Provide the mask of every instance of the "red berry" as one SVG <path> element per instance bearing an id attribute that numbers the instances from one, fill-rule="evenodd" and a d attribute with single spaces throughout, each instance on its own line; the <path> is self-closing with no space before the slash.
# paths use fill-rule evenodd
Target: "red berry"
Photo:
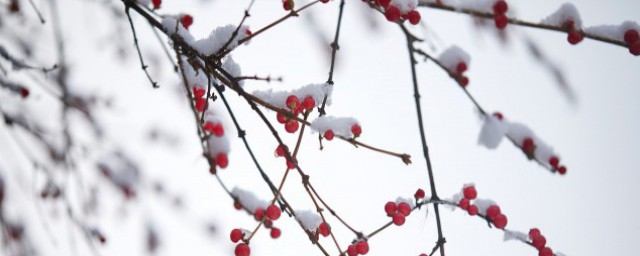
<path id="1" fill-rule="evenodd" d="M 495 116 L 498 120 L 502 121 L 504 117 L 503 118 L 503 114 L 499 112 L 495 112 L 494 114 L 493 112 L 493 116 Z"/>
<path id="2" fill-rule="evenodd" d="M 153 9 L 159 9 L 161 5 L 162 1 L 160 0 L 152 0 Z"/>
<path id="3" fill-rule="evenodd" d="M 195 109 L 199 112 L 200 112 L 204 111 L 206 104 L 206 99 L 202 98 L 198 98 L 197 100 L 196 98 Z"/>
<path id="4" fill-rule="evenodd" d="M 486 213 L 487 217 L 491 219 L 495 218 L 497 215 L 501 213 L 500 207 L 497 205 L 492 205 L 487 208 Z"/>
<path id="5" fill-rule="evenodd" d="M 378 4 L 382 7 L 385 8 L 389 7 L 389 6 L 391 2 L 391 0 L 378 0 Z"/>
<path id="6" fill-rule="evenodd" d="M 567 170 L 565 166 L 562 166 L 558 167 L 557 171 L 562 175 L 566 174 L 566 173 Z"/>
<path id="7" fill-rule="evenodd" d="M 324 138 L 330 141 L 334 138 L 334 132 L 331 130 L 327 130 L 324 134 Z"/>
<path id="8" fill-rule="evenodd" d="M 262 221 L 263 217 L 264 219 L 265 210 L 262 208 L 257 208 L 254 212 L 254 219 L 257 221 Z"/>
<path id="9" fill-rule="evenodd" d="M 537 228 L 532 228 L 531 230 L 530 228 L 529 234 L 529 238 L 533 239 L 534 238 L 541 235 L 541 233 L 539 229 Z"/>
<path id="10" fill-rule="evenodd" d="M 272 228 L 270 234 L 270 236 L 274 239 L 275 239 L 279 238 L 281 234 L 281 230 L 277 228 Z"/>
<path id="11" fill-rule="evenodd" d="M 478 210 L 479 211 L 477 206 L 472 204 L 468 206 L 467 211 L 469 215 L 474 216 L 478 214 Z"/>
<path id="12" fill-rule="evenodd" d="M 539 250 L 541 250 L 545 247 L 546 243 L 546 239 L 544 236 L 539 234 L 538 236 L 532 238 L 532 242 L 533 246 Z"/>
<path id="13" fill-rule="evenodd" d="M 276 118 L 277 116 L 277 121 L 282 124 L 285 124 L 286 123 L 288 119 L 285 114 L 283 114 L 279 112 L 278 111 Z"/>
<path id="14" fill-rule="evenodd" d="M 467 70 L 467 66 L 465 62 L 460 62 L 456 67 L 456 72 L 459 74 L 461 74 Z"/>
<path id="15" fill-rule="evenodd" d="M 8 7 L 10 13 L 16 13 L 20 12 L 20 5 L 18 1 L 19 0 L 11 0 Z"/>
<path id="16" fill-rule="evenodd" d="M 294 95 L 289 95 L 286 100 L 286 104 L 289 109 L 294 110 L 298 109 L 301 103 L 298 97 Z"/>
<path id="17" fill-rule="evenodd" d="M 330 1 L 328 0 L 319 0 L 323 3 L 327 3 Z"/>
<path id="18" fill-rule="evenodd" d="M 413 10 L 407 14 L 407 18 L 411 24 L 416 25 L 420 22 L 421 18 L 420 12 Z"/>
<path id="19" fill-rule="evenodd" d="M 533 155 L 533 154 L 535 150 L 535 145 L 533 139 L 529 137 L 527 137 L 523 140 L 522 145 L 522 147 L 523 151 L 529 155 Z"/>
<path id="20" fill-rule="evenodd" d="M 202 88 L 198 87 L 194 87 L 193 90 L 194 98 L 201 98 L 205 95 L 206 91 Z"/>
<path id="21" fill-rule="evenodd" d="M 567 38 L 567 40 L 570 44 L 575 45 L 579 43 L 584 39 L 584 35 L 580 32 L 572 29 L 572 30 L 569 31 Z"/>
<path id="22" fill-rule="evenodd" d="M 220 123 L 214 124 L 210 122 L 206 122 L 204 126 L 204 129 L 212 134 L 213 134 L 218 137 L 220 137 L 224 135 L 224 131 L 222 126 Z"/>
<path id="23" fill-rule="evenodd" d="M 385 212 L 386 212 L 388 216 L 393 216 L 397 211 L 397 206 L 395 202 L 391 202 L 391 201 L 386 203 L 384 209 L 385 207 Z"/>
<path id="24" fill-rule="evenodd" d="M 423 199 L 425 196 L 425 191 L 423 189 L 419 189 L 415 192 L 414 197 L 417 199 Z"/>
<path id="25" fill-rule="evenodd" d="M 634 55 L 636 56 L 640 56 L 640 40 L 637 41 L 629 45 L 629 52 Z"/>
<path id="26" fill-rule="evenodd" d="M 361 126 L 359 124 L 354 124 L 353 126 L 352 124 L 351 131 L 355 137 L 361 136 L 360 135 L 362 131 L 362 129 Z"/>
<path id="27" fill-rule="evenodd" d="M 545 247 L 545 248 L 539 251 L 539 256 L 553 256 L 553 252 L 550 247 Z"/>
<path id="28" fill-rule="evenodd" d="M 275 205 L 271 205 L 267 207 L 266 214 L 267 218 L 271 220 L 278 220 L 281 215 L 281 211 L 279 207 Z"/>
<path id="29" fill-rule="evenodd" d="M 288 149 L 286 145 L 284 145 L 284 148 L 282 145 L 278 145 L 278 146 L 275 151 L 275 155 L 278 157 L 286 156 L 285 155 L 285 151 L 288 151 Z"/>
<path id="30" fill-rule="evenodd" d="M 356 245 L 352 245 L 354 244 L 350 245 L 349 244 L 347 251 L 348 256 L 357 256 L 358 254 L 356 247 Z"/>
<path id="31" fill-rule="evenodd" d="M 499 214 L 492 219 L 491 219 L 495 227 L 499 229 L 504 229 L 506 226 L 508 221 L 506 216 L 502 214 Z"/>
<path id="32" fill-rule="evenodd" d="M 299 126 L 299 123 L 295 120 L 290 120 L 286 122 L 285 126 L 285 130 L 289 133 L 294 133 L 298 130 Z"/>
<path id="33" fill-rule="evenodd" d="M 314 106 L 315 108 L 316 103 L 314 99 L 310 96 L 306 97 L 305 97 L 301 104 L 302 104 L 301 107 L 306 110 L 308 111 L 313 109 Z"/>
<path id="34" fill-rule="evenodd" d="M 559 163 L 559 158 L 556 156 L 551 156 L 548 161 L 550 165 L 554 168 L 557 168 Z"/>
<path id="35" fill-rule="evenodd" d="M 507 25 L 509 21 L 508 17 L 506 15 L 502 14 L 494 14 L 494 18 L 495 26 L 499 29 L 504 29 Z"/>
<path id="36" fill-rule="evenodd" d="M 575 22 L 571 19 L 566 20 L 562 25 L 562 28 L 567 31 L 574 30 L 574 26 Z"/>
<path id="37" fill-rule="evenodd" d="M 477 192 L 474 186 L 467 186 L 463 188 L 463 194 L 466 199 L 472 200 L 476 198 L 477 196 Z"/>
<path id="38" fill-rule="evenodd" d="M 405 216 L 409 216 L 411 212 L 411 206 L 408 204 L 404 202 L 400 202 L 398 205 L 397 209 L 399 213 L 403 214 Z"/>
<path id="39" fill-rule="evenodd" d="M 239 229 L 233 229 L 230 234 L 230 238 L 233 243 L 237 243 L 239 241 L 244 237 L 244 233 Z"/>
<path id="40" fill-rule="evenodd" d="M 243 208 L 242 204 L 238 201 L 234 201 L 234 208 L 237 210 L 241 210 Z"/>
<path id="41" fill-rule="evenodd" d="M 21 97 L 26 98 L 28 97 L 30 93 L 29 89 L 25 87 L 21 87 L 20 90 Z"/>
<path id="42" fill-rule="evenodd" d="M 356 250 L 359 254 L 364 255 L 366 255 L 367 254 L 369 250 L 369 246 L 367 242 L 365 241 L 361 241 L 356 244 Z"/>
<path id="43" fill-rule="evenodd" d="M 493 8 L 494 13 L 501 14 L 503 14 L 507 12 L 508 10 L 508 4 L 504 1 L 501 0 L 494 3 Z"/>
<path id="44" fill-rule="evenodd" d="M 402 226 L 405 222 L 405 215 L 402 214 L 398 212 L 399 213 L 394 214 L 392 218 L 393 223 L 397 226 Z"/>
<path id="45" fill-rule="evenodd" d="M 245 33 L 247 36 L 251 36 L 252 35 L 252 31 L 250 29 L 246 29 L 245 32 Z"/>
<path id="46" fill-rule="evenodd" d="M 466 87 L 469 83 L 469 81 L 468 77 L 464 76 L 460 76 L 459 79 L 459 83 L 462 87 Z"/>
<path id="47" fill-rule="evenodd" d="M 294 169 L 296 168 L 294 163 L 290 161 L 287 158 L 287 165 L 288 169 Z M 294 158 L 294 161 L 297 162 L 297 159 Z"/>
<path id="48" fill-rule="evenodd" d="M 387 20 L 391 22 L 395 22 L 399 20 L 401 15 L 400 11 L 397 7 L 393 6 L 389 6 L 385 11 L 385 16 Z"/>
<path id="49" fill-rule="evenodd" d="M 639 40 L 640 40 L 640 35 L 638 31 L 633 29 L 630 29 L 626 31 L 624 35 L 624 40 L 627 44 L 631 44 Z"/>
<path id="50" fill-rule="evenodd" d="M 237 245 L 235 249 L 235 256 L 249 256 L 250 254 L 250 249 L 248 245 L 244 243 L 241 243 Z"/>
<path id="51" fill-rule="evenodd" d="M 184 28 L 188 30 L 189 28 L 193 23 L 193 17 L 191 15 L 185 14 L 187 15 L 183 15 L 180 19 L 181 24 L 185 27 Z"/>
<path id="52" fill-rule="evenodd" d="M 269 219 L 266 219 L 264 222 L 264 226 L 269 229 L 273 227 L 273 221 Z"/>
<path id="53" fill-rule="evenodd" d="M 216 159 L 215 160 L 216 164 L 222 168 L 226 168 L 228 165 L 228 157 L 226 153 L 218 153 L 220 154 L 216 155 Z"/>
<path id="54" fill-rule="evenodd" d="M 470 201 L 468 199 L 464 198 L 460 200 L 458 204 L 461 209 L 467 210 L 470 205 Z"/>
<path id="55" fill-rule="evenodd" d="M 283 0 L 283 6 L 284 10 L 289 11 L 293 9 L 295 5 L 294 1 L 292 0 Z"/>
<path id="56" fill-rule="evenodd" d="M 327 223 L 323 222 L 318 227 L 318 231 L 322 236 L 327 237 L 330 235 L 330 231 L 331 229 L 329 225 Z"/>

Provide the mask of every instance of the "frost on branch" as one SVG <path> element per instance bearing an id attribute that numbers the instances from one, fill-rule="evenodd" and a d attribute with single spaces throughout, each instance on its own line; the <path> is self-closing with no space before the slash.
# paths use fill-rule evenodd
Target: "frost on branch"
<path id="1" fill-rule="evenodd" d="M 625 33 L 630 30 L 640 31 L 640 26 L 637 22 L 633 21 L 626 21 L 619 25 L 602 25 L 585 28 L 585 32 L 595 35 L 614 40 L 621 41 L 625 42 Z"/>
<path id="2" fill-rule="evenodd" d="M 321 223 L 323 223 L 321 216 L 314 212 L 307 210 L 296 210 L 295 213 L 296 218 L 306 230 L 311 232 L 315 234 L 316 230 L 317 230 Z"/>
<path id="3" fill-rule="evenodd" d="M 521 241 L 524 242 L 528 241 L 529 236 L 528 235 L 528 234 L 518 231 L 506 229 L 504 229 L 504 238 L 503 236 L 504 241 L 515 240 Z"/>
<path id="4" fill-rule="evenodd" d="M 289 96 L 293 95 L 300 99 L 303 99 L 307 97 L 312 97 L 315 102 L 315 107 L 321 106 L 325 96 L 327 97 L 327 105 L 331 105 L 331 94 L 333 86 L 331 86 L 325 83 L 320 84 L 310 84 L 293 90 L 287 91 L 273 91 L 272 89 L 259 91 L 255 91 L 251 94 L 257 97 L 274 106 L 284 109 L 288 109 L 288 106 L 286 104 L 286 100 Z"/>
<path id="5" fill-rule="evenodd" d="M 441 53 L 438 59 L 449 72 L 454 73 L 458 73 L 458 66 L 463 62 L 467 67 L 470 62 L 470 55 L 466 52 L 457 46 L 451 46 Z"/>
<path id="6" fill-rule="evenodd" d="M 241 71 L 241 67 L 235 62 L 231 56 L 227 56 L 229 57 L 226 57 L 222 65 L 222 68 L 235 78 L 240 77 L 242 73 Z M 245 81 L 241 80 L 239 82 L 238 80 L 238 85 L 243 86 Z"/>
<path id="7" fill-rule="evenodd" d="M 359 124 L 355 118 L 347 117 L 322 116 L 317 118 L 311 122 L 311 126 L 310 126 L 312 130 L 321 134 L 325 134 L 326 131 L 330 130 L 336 135 L 342 136 L 348 138 L 353 136 L 352 128 L 355 124 Z"/>
<path id="8" fill-rule="evenodd" d="M 266 209 L 269 204 L 267 201 L 258 198 L 253 192 L 236 187 L 234 187 L 231 192 L 231 195 L 243 206 L 252 213 L 257 209 L 261 208 Z"/>
<path id="9" fill-rule="evenodd" d="M 582 21 L 579 13 L 577 9 L 573 4 L 569 3 L 565 3 L 557 10 L 549 16 L 542 20 L 541 23 L 548 25 L 561 27 L 565 25 L 565 22 L 569 21 L 573 21 L 573 27 L 578 28 L 582 28 Z"/>

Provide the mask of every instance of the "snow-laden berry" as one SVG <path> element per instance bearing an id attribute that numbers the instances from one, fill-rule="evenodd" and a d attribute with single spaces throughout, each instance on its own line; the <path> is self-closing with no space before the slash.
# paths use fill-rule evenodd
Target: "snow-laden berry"
<path id="1" fill-rule="evenodd" d="M 495 217 L 501 213 L 500 207 L 497 205 L 492 205 L 488 207 L 486 211 L 486 216 L 491 219 L 495 218 Z"/>
<path id="2" fill-rule="evenodd" d="M 193 17 L 191 15 L 187 14 L 185 15 L 184 15 L 180 18 L 180 22 L 183 26 L 184 28 L 188 30 L 189 28 L 193 23 Z"/>
<path id="3" fill-rule="evenodd" d="M 233 229 L 230 234 L 230 238 L 233 243 L 237 243 L 239 241 L 244 237 L 244 233 L 239 229 Z"/>
<path id="4" fill-rule="evenodd" d="M 495 227 L 499 229 L 504 229 L 506 226 L 508 222 L 507 217 L 503 214 L 499 214 L 492 219 L 491 219 Z"/>
<path id="5" fill-rule="evenodd" d="M 420 22 L 421 18 L 421 16 L 419 12 L 415 10 L 413 10 L 407 13 L 407 18 L 411 24 L 416 25 Z"/>
<path id="6" fill-rule="evenodd" d="M 257 221 L 262 221 L 264 217 L 265 211 L 263 208 L 257 208 L 254 212 L 254 219 Z"/>
<path id="7" fill-rule="evenodd" d="M 640 40 L 640 34 L 637 30 L 633 29 L 630 29 L 626 31 L 624 35 L 624 40 L 627 44 L 631 44 L 639 40 Z"/>
<path id="8" fill-rule="evenodd" d="M 393 223 L 397 226 L 401 226 L 405 223 L 406 217 L 402 213 L 398 212 L 397 213 L 393 215 L 392 219 Z"/>
<path id="9" fill-rule="evenodd" d="M 235 249 L 235 256 L 249 256 L 250 254 L 250 249 L 248 245 L 244 243 L 241 243 L 237 245 Z"/>
<path id="10" fill-rule="evenodd" d="M 289 109 L 294 110 L 298 109 L 301 103 L 298 97 L 294 95 L 289 95 L 286 100 L 286 104 Z"/>
<path id="11" fill-rule="evenodd" d="M 220 153 L 216 155 L 215 162 L 218 166 L 222 168 L 226 168 L 228 165 L 228 157 L 226 153 Z"/>
<path id="12" fill-rule="evenodd" d="M 477 215 L 479 210 L 477 206 L 472 204 L 467 207 L 467 212 L 470 216 L 474 216 Z"/>
<path id="13" fill-rule="evenodd" d="M 356 244 L 356 250 L 359 254 L 364 255 L 366 255 L 369 251 L 369 246 L 367 241 L 361 241 Z"/>
<path id="14" fill-rule="evenodd" d="M 464 198 L 460 200 L 458 204 L 461 209 L 467 210 L 470 204 L 470 203 L 469 199 Z"/>
<path id="15" fill-rule="evenodd" d="M 378 4 L 382 7 L 385 8 L 389 7 L 389 6 L 391 2 L 391 0 L 378 0 Z"/>
<path id="16" fill-rule="evenodd" d="M 291 11 L 294 8 L 295 4 L 293 0 L 283 0 L 283 9 L 287 11 Z"/>
<path id="17" fill-rule="evenodd" d="M 154 0 L 150 1 L 152 2 L 153 9 L 156 10 L 154 9 L 159 9 L 161 6 L 162 0 Z"/>
<path id="18" fill-rule="evenodd" d="M 395 202 L 391 202 L 391 201 L 386 203 L 384 208 L 386 213 L 387 213 L 387 216 L 393 216 L 397 211 L 397 206 Z"/>
<path id="19" fill-rule="evenodd" d="M 327 130 L 324 134 L 324 138 L 330 141 L 334 138 L 334 132 L 331 130 Z"/>
<path id="20" fill-rule="evenodd" d="M 559 163 L 559 158 L 556 156 L 551 156 L 548 161 L 550 165 L 554 168 L 557 168 Z"/>
<path id="21" fill-rule="evenodd" d="M 541 235 L 541 233 L 539 229 L 537 228 L 533 228 L 531 230 L 530 228 L 528 235 L 530 236 L 528 237 L 532 239 L 534 238 Z"/>
<path id="22" fill-rule="evenodd" d="M 409 216 L 411 212 L 411 206 L 405 202 L 400 202 L 398 205 L 397 209 L 399 213 L 403 214 L 405 216 Z"/>
<path id="23" fill-rule="evenodd" d="M 467 70 L 467 68 L 468 68 L 466 63 L 464 62 L 460 62 L 456 67 L 456 72 L 459 74 L 461 74 Z"/>
<path id="24" fill-rule="evenodd" d="M 275 205 L 271 205 L 267 207 L 266 214 L 267 218 L 274 221 L 279 219 L 281 215 L 281 211 L 279 207 Z"/>
<path id="25" fill-rule="evenodd" d="M 505 1 L 501 0 L 494 3 L 493 8 L 494 13 L 501 14 L 505 14 L 508 10 L 508 5 Z"/>
<path id="26" fill-rule="evenodd" d="M 270 236 L 274 239 L 275 239 L 279 238 L 281 234 L 281 230 L 277 228 L 276 229 L 275 227 L 271 229 Z"/>
<path id="27" fill-rule="evenodd" d="M 355 137 L 361 136 L 359 135 L 362 133 L 362 129 L 360 125 L 358 124 L 353 124 L 351 128 L 351 131 Z"/>
<path id="28" fill-rule="evenodd" d="M 567 38 L 567 40 L 570 44 L 575 45 L 579 43 L 584 39 L 584 34 L 579 31 L 572 29 L 573 30 L 569 31 Z"/>
<path id="29" fill-rule="evenodd" d="M 474 186 L 468 186 L 463 188 L 463 194 L 466 199 L 472 200 L 476 198 L 477 196 L 477 192 Z"/>
<path id="30" fill-rule="evenodd" d="M 303 99 L 301 107 L 305 110 L 309 111 L 313 109 L 314 106 L 315 108 L 316 103 L 312 96 L 308 96 Z"/>
<path id="31" fill-rule="evenodd" d="M 331 229 L 328 223 L 324 222 L 318 226 L 318 231 L 322 236 L 327 237 L 330 235 L 330 231 Z"/>
<path id="32" fill-rule="evenodd" d="M 423 189 L 419 189 L 415 192 L 414 196 L 416 200 L 423 199 L 424 199 L 425 195 L 425 191 Z"/>
<path id="33" fill-rule="evenodd" d="M 193 90 L 194 98 L 202 98 L 206 93 L 206 92 L 203 88 L 197 87 L 196 86 Z"/>
<path id="34" fill-rule="evenodd" d="M 298 130 L 299 126 L 299 123 L 295 120 L 290 120 L 286 122 L 285 126 L 285 130 L 289 133 L 294 133 Z"/>
<path id="35" fill-rule="evenodd" d="M 539 250 L 543 249 L 546 245 L 546 238 L 542 235 L 538 234 L 538 236 L 532 238 L 532 242 L 533 246 Z"/>
<path id="36" fill-rule="evenodd" d="M 399 20 L 401 15 L 401 13 L 399 9 L 397 7 L 393 6 L 390 6 L 386 8 L 385 12 L 385 16 L 387 20 L 391 22 L 395 22 Z"/>

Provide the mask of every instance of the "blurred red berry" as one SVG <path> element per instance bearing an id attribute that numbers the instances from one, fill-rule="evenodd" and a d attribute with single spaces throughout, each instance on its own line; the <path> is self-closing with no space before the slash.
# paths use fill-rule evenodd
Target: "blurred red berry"
<path id="1" fill-rule="evenodd" d="M 397 7 L 393 6 L 390 6 L 386 8 L 385 12 L 385 16 L 387 20 L 391 22 L 395 22 L 399 20 L 401 15 L 400 11 Z"/>
<path id="2" fill-rule="evenodd" d="M 477 192 L 474 186 L 468 186 L 463 188 L 463 194 L 466 199 L 472 200 L 476 198 L 477 196 Z"/>
<path id="3" fill-rule="evenodd" d="M 266 214 L 267 218 L 271 220 L 278 220 L 281 215 L 281 211 L 279 207 L 275 205 L 271 205 L 267 207 Z"/>
<path id="4" fill-rule="evenodd" d="M 393 223 L 397 226 L 402 226 L 405 222 L 405 215 L 399 212 L 395 213 L 392 218 Z"/>
<path id="5" fill-rule="evenodd" d="M 241 243 L 237 245 L 235 249 L 235 256 L 249 256 L 250 254 L 250 249 L 248 245 L 244 243 Z"/>
<path id="6" fill-rule="evenodd" d="M 277 228 L 276 229 L 275 227 L 271 229 L 270 236 L 274 239 L 275 239 L 279 238 L 281 234 L 281 230 Z"/>
<path id="7" fill-rule="evenodd" d="M 236 243 L 241 240 L 244 236 L 243 232 L 239 229 L 233 229 L 230 234 L 230 238 L 233 243 Z"/>

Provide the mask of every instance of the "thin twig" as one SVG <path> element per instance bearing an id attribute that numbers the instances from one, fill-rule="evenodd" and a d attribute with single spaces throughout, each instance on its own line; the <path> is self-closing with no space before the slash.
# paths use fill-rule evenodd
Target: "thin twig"
<path id="1" fill-rule="evenodd" d="M 131 27 L 134 39 L 134 44 L 136 49 L 141 63 L 141 67 L 152 85 L 153 88 L 159 88 L 159 86 L 151 77 L 147 69 L 148 67 L 144 62 L 141 51 L 139 47 L 136 31 L 133 22 L 129 13 L 129 5 L 125 5 L 125 12 L 126 14 Z"/>

